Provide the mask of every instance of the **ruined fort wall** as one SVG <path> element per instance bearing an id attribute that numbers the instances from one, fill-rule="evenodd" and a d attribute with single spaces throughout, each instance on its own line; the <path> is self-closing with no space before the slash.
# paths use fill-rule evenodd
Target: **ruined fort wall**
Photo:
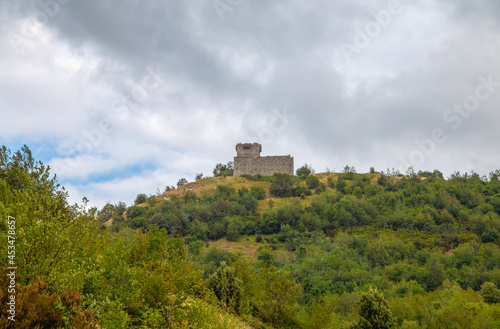
<path id="1" fill-rule="evenodd" d="M 268 176 L 272 175 L 275 173 L 283 173 L 292 175 L 294 174 L 293 157 L 289 156 L 277 156 L 255 157 L 256 158 L 248 157 L 240 157 L 238 156 L 234 158 L 234 169 L 233 176 L 239 176 L 243 174 L 247 174 L 254 175 L 258 174 Z"/>

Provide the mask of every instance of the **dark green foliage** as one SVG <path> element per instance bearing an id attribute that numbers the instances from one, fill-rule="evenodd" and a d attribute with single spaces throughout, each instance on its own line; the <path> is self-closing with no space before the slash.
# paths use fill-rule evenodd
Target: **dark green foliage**
<path id="1" fill-rule="evenodd" d="M 481 287 L 480 293 L 486 303 L 492 304 L 493 303 L 499 303 L 500 301 L 500 292 L 499 290 L 494 283 L 490 282 L 484 282 L 482 286 Z"/>
<path id="2" fill-rule="evenodd" d="M 221 176 L 232 176 L 233 174 L 233 163 L 234 162 L 230 161 L 226 164 L 219 163 L 214 167 L 213 172 L 214 177 Z"/>
<path id="3" fill-rule="evenodd" d="M 267 248 L 259 248 L 257 259 L 267 265 L 273 265 L 274 263 L 274 257 L 271 250 Z"/>
<path id="4" fill-rule="evenodd" d="M 240 197 L 238 203 L 243 206 L 247 211 L 248 212 L 252 213 L 256 211 L 257 207 L 257 200 L 254 196 L 249 193 L 247 193 Z"/>
<path id="5" fill-rule="evenodd" d="M 226 226 L 224 223 L 219 221 L 220 222 L 215 222 L 209 229 L 209 238 L 213 240 L 217 240 L 225 236 L 227 231 Z"/>
<path id="6" fill-rule="evenodd" d="M 201 255 L 200 259 L 201 263 L 205 264 L 205 276 L 207 277 L 215 272 L 215 270 L 219 267 L 222 262 L 230 263 L 233 258 L 231 253 L 220 249 L 214 248 L 210 248 L 207 252 Z"/>
<path id="7" fill-rule="evenodd" d="M 347 185 L 346 181 L 343 178 L 339 178 L 335 186 L 336 189 L 341 193 L 345 193 L 345 189 Z"/>
<path id="8" fill-rule="evenodd" d="M 244 174 L 240 176 L 252 181 L 258 181 L 269 182 L 271 183 L 275 181 L 276 177 L 277 176 L 263 176 L 259 174 L 255 175 Z"/>
<path id="9" fill-rule="evenodd" d="M 254 222 L 250 220 L 248 220 L 243 223 L 243 234 L 248 235 L 252 235 L 256 233 L 256 226 Z"/>
<path id="10" fill-rule="evenodd" d="M 327 179 L 327 183 L 328 187 L 333 188 L 335 188 L 335 184 L 336 185 L 334 180 L 333 177 L 328 177 Z"/>
<path id="11" fill-rule="evenodd" d="M 253 186 L 250 188 L 250 192 L 253 197 L 258 200 L 262 200 L 265 198 L 266 194 L 266 192 L 264 188 L 260 186 Z"/>
<path id="12" fill-rule="evenodd" d="M 243 232 L 244 227 L 242 222 L 241 219 L 235 216 L 235 217 L 230 218 L 227 228 L 227 232 L 226 233 L 228 241 L 236 241 L 240 236 Z"/>
<path id="13" fill-rule="evenodd" d="M 346 165 L 343 170 L 343 173 L 347 180 L 348 179 L 353 179 L 356 173 L 356 170 L 354 166 L 352 166 Z"/>
<path id="14" fill-rule="evenodd" d="M 381 294 L 375 289 L 370 288 L 368 292 L 362 294 L 361 298 L 358 304 L 359 310 L 360 321 L 351 327 L 354 329 L 386 329 L 395 328 L 396 321 L 393 318 L 387 302 Z"/>
<path id="15" fill-rule="evenodd" d="M 108 202 L 98 213 L 98 217 L 100 222 L 102 223 L 106 222 L 111 219 L 112 219 L 115 212 L 115 206 L 112 204 Z"/>
<path id="16" fill-rule="evenodd" d="M 312 195 L 311 190 L 307 188 L 308 187 L 302 185 L 298 185 L 298 186 L 293 187 L 292 192 L 292 196 L 301 196 L 299 197 L 305 196 L 303 197 Z M 313 176 L 309 176 L 307 177 L 311 177 Z"/>
<path id="17" fill-rule="evenodd" d="M 215 192 L 216 197 L 219 197 L 227 200 L 228 199 L 235 195 L 236 192 L 234 188 L 226 185 L 217 185 L 216 190 L 216 194 Z"/>
<path id="18" fill-rule="evenodd" d="M 268 266 L 261 269 L 259 274 L 260 278 L 261 288 L 255 299 L 254 306 L 257 313 L 263 320 L 279 328 L 299 328 L 302 326 L 299 317 L 299 306 L 297 302 L 301 287 L 294 280 L 289 273 L 279 272 L 272 266 Z"/>
<path id="19" fill-rule="evenodd" d="M 261 217 L 259 224 L 259 231 L 264 234 L 269 234 L 278 233 L 280 229 L 280 224 L 277 219 L 276 214 L 275 212 L 264 212 Z"/>
<path id="20" fill-rule="evenodd" d="M 198 200 L 197 196 L 194 192 L 188 191 L 182 195 L 182 200 L 183 198 L 184 203 L 188 204 L 189 203 L 196 203 Z"/>
<path id="21" fill-rule="evenodd" d="M 242 293 L 242 281 L 235 277 L 234 268 L 230 267 L 223 260 L 220 264 L 216 271 L 210 276 L 208 280 L 208 284 L 209 288 L 213 291 L 219 300 L 225 305 L 235 310 L 239 310 L 241 305 Z"/>
<path id="22" fill-rule="evenodd" d="M 220 321 L 229 309 L 243 325 L 260 328 L 392 328 L 397 319 L 399 328 L 497 328 L 500 311 L 500 215 L 500 170 L 492 173 L 489 181 L 475 173 L 455 173 L 446 181 L 439 171 L 417 173 L 413 170 L 405 177 L 393 173 L 360 175 L 350 168 L 340 175 L 327 175 L 329 189 L 321 183 L 313 189 L 316 195 L 306 198 L 314 176 L 248 176 L 248 180 L 272 182 L 288 180 L 286 192 L 293 198 L 257 203 L 257 199 L 266 198 L 263 187 L 238 188 L 232 181 L 213 190 L 167 194 L 168 201 L 142 195 L 129 210 L 124 202 L 108 203 L 100 210 L 68 205 L 66 192 L 59 187 L 43 164 L 35 162 L 28 148 L 12 154 L 4 148 L 0 149 L 0 218 L 17 217 L 16 260 L 24 266 L 18 268 L 19 326 L 137 328 L 236 327 Z M 0 238 L 6 240 L 8 227 L 4 219 L 0 224 Z M 0 326 L 6 327 L 6 312 L 0 313 Z M 0 300 L 5 304 L 7 296 L 4 288 L 0 293 Z M 226 237 L 237 242 L 209 241 Z M 371 285 L 386 296 L 373 289 L 363 294 Z M 8 254 L 5 242 L 1 254 Z M 254 240 L 244 235 L 258 234 Z M 355 313 L 358 304 L 359 317 Z"/>
<path id="23" fill-rule="evenodd" d="M 134 207 L 130 207 L 127 211 L 127 217 L 128 219 L 132 219 L 145 215 L 147 211 L 144 207 L 136 206 L 132 206 Z"/>
<path id="24" fill-rule="evenodd" d="M 179 180 L 176 185 L 177 185 L 177 188 L 179 188 L 187 184 L 189 182 L 184 178 L 183 178 L 179 179 Z"/>
<path id="25" fill-rule="evenodd" d="M 307 163 L 297 169 L 296 171 L 296 175 L 299 176 L 307 176 L 312 173 L 314 173 L 314 170 L 311 165 L 308 165 Z"/>
<path id="26" fill-rule="evenodd" d="M 500 240 L 500 234 L 498 230 L 494 228 L 492 228 L 486 227 L 481 237 L 481 241 L 484 243 L 498 243 Z"/>
<path id="27" fill-rule="evenodd" d="M 319 187 L 320 183 L 319 179 L 315 176 L 309 175 L 306 179 L 306 184 L 309 189 L 315 189 Z"/>
<path id="28" fill-rule="evenodd" d="M 147 195 L 145 194 L 138 194 L 134 202 L 135 205 L 138 205 L 146 202 L 147 198 Z"/>
<path id="29" fill-rule="evenodd" d="M 276 180 L 271 184 L 270 189 L 270 193 L 275 196 L 282 197 L 288 197 L 292 196 L 293 190 L 293 182 L 290 176 L 291 175 L 283 174 L 277 174 L 279 173 L 275 174 Z"/>
<path id="30" fill-rule="evenodd" d="M 195 240 L 199 240 L 206 241 L 208 236 L 208 227 L 207 223 L 200 222 L 197 220 L 193 220 L 189 225 L 189 231 L 194 241 Z"/>

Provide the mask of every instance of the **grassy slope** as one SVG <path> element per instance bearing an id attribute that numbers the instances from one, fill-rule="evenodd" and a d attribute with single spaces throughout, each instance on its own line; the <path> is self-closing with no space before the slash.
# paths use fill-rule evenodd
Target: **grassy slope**
<path id="1" fill-rule="evenodd" d="M 253 186 L 261 186 L 268 192 L 264 200 L 259 200 L 257 211 L 259 214 L 270 209 L 271 205 L 275 208 L 289 204 L 298 203 L 303 207 L 307 207 L 311 202 L 315 195 L 307 196 L 303 199 L 295 197 L 279 198 L 270 195 L 269 190 L 271 183 L 260 181 L 254 181 L 241 177 L 226 176 L 228 177 L 219 177 L 205 178 L 195 182 L 189 183 L 177 189 L 165 193 L 157 197 L 158 201 L 163 200 L 167 200 L 174 195 L 179 197 L 188 192 L 193 192 L 199 196 L 204 192 L 215 192 L 217 185 L 226 185 L 236 189 L 245 188 L 249 189 Z M 214 241 L 210 241 L 208 247 L 203 249 L 205 251 L 211 248 L 215 248 L 234 253 L 240 253 L 252 259 L 256 259 L 259 247 L 268 246 L 265 242 L 259 244 L 255 242 L 255 236 L 243 236 L 237 241 L 229 241 L 225 238 Z M 328 177 L 332 177 L 336 181 L 339 174 L 335 173 L 314 174 L 321 182 L 327 184 Z M 293 257 L 293 255 L 287 251 L 278 249 L 279 250 L 273 250 L 273 254 L 278 257 Z M 380 174 L 366 174 L 373 179 L 377 179 Z M 305 185 L 305 182 L 300 183 Z"/>

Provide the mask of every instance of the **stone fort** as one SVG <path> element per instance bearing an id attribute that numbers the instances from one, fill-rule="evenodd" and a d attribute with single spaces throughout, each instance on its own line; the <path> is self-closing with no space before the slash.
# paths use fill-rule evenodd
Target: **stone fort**
<path id="1" fill-rule="evenodd" d="M 258 143 L 238 143 L 236 146 L 236 150 L 237 154 L 234 158 L 234 167 L 233 176 L 239 176 L 245 174 L 254 175 L 258 174 L 266 176 L 270 176 L 276 173 L 280 173 L 292 175 L 294 174 L 293 158 L 289 155 L 283 156 L 267 156 L 261 157 L 260 154 L 262 150 L 262 145 Z"/>

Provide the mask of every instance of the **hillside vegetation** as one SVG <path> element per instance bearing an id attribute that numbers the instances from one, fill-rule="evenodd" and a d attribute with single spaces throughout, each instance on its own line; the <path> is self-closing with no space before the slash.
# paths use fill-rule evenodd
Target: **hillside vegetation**
<path id="1" fill-rule="evenodd" d="M 484 178 L 474 173 L 455 173 L 445 180 L 439 171 L 416 173 L 410 168 L 406 175 L 387 173 L 358 174 L 348 166 L 343 173 L 313 174 L 307 166 L 299 168 L 297 175 L 251 176 L 232 177 L 227 166 L 217 177 L 205 178 L 150 196 L 139 194 L 134 205 L 129 207 L 121 202 L 98 209 L 68 204 L 66 195 L 42 164 L 34 162 L 27 148 L 12 155 L 4 147 L 0 165 L 0 216 L 17 218 L 17 238 L 16 261 L 20 264 L 18 282 L 19 320 L 25 319 L 25 327 L 184 328 L 500 328 L 500 191 L 499 170 Z M 7 228 L 3 220 L 0 229 L 2 241 L 6 241 Z M 2 311 L 0 323 L 14 327 L 6 320 L 7 314 Z M 8 301 L 3 287 L 0 294 L 1 303 Z M 2 273 L 2 287 L 8 285 Z"/>

